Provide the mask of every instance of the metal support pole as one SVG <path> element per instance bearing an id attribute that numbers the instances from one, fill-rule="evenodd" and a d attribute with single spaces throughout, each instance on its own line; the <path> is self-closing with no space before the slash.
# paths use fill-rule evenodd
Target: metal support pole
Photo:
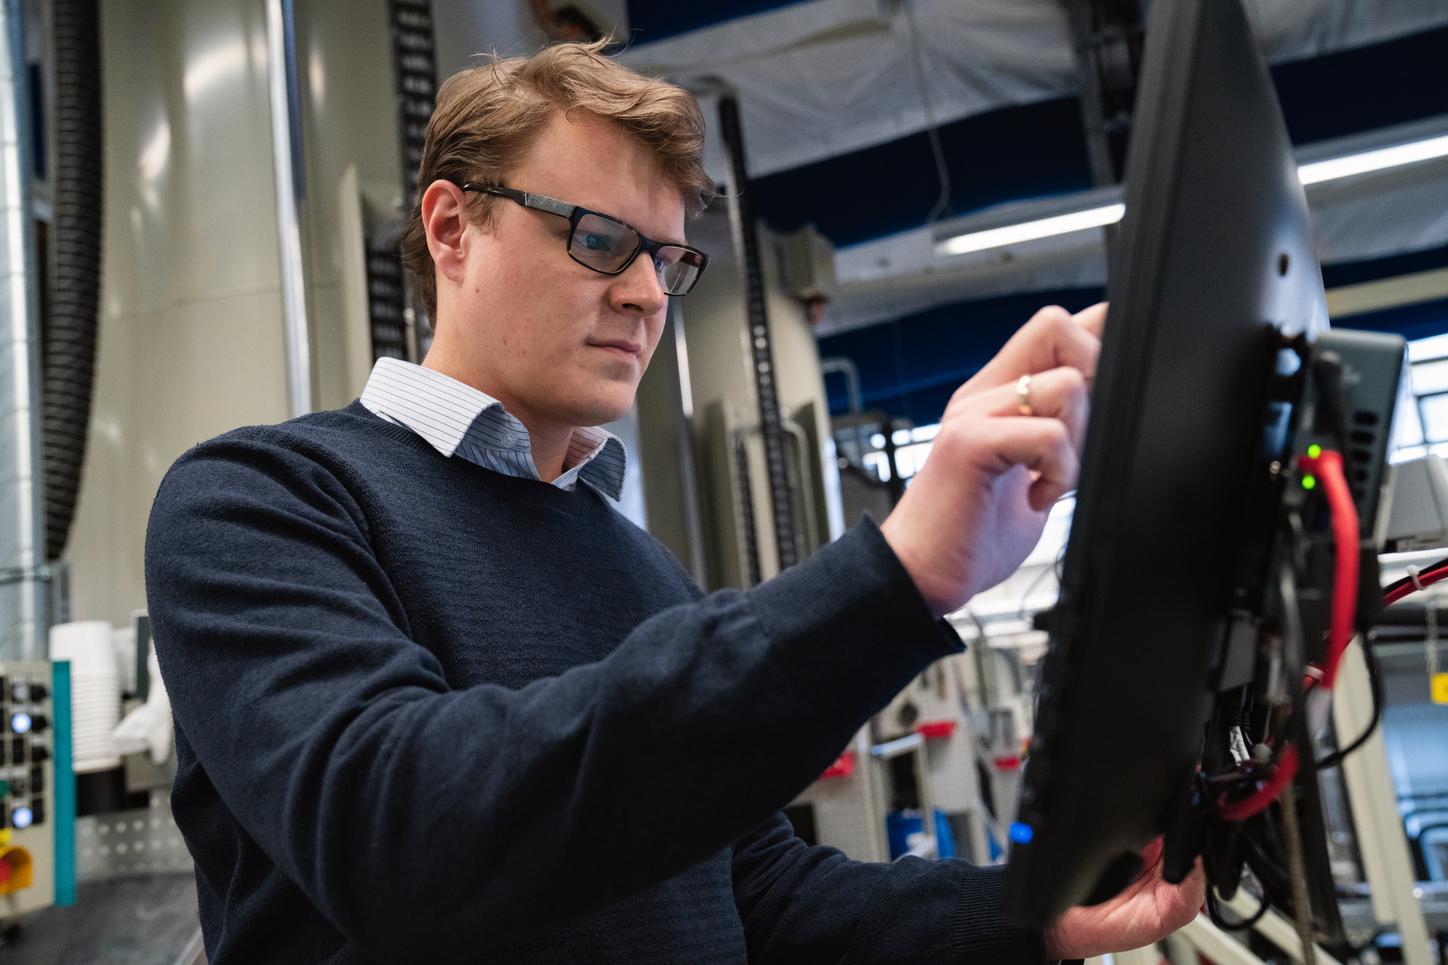
<path id="1" fill-rule="evenodd" d="M 269 80 L 280 266 L 285 337 L 289 415 L 294 418 L 312 411 L 311 362 L 299 220 L 299 207 L 302 195 L 301 164 L 301 138 L 294 64 L 295 28 L 291 0 L 266 0 Z"/>
<path id="2" fill-rule="evenodd" d="M 392 26 L 393 65 L 396 78 L 403 184 L 402 219 L 407 219 L 416 204 L 419 191 L 426 188 L 417 184 L 427 127 L 436 100 L 437 86 L 436 52 L 431 0 L 389 0 L 389 10 Z M 407 272 L 402 271 L 403 288 L 402 311 L 405 327 L 406 352 L 411 360 L 420 362 L 425 358 L 433 336 L 435 320 L 428 316 Z M 386 255 L 400 264 L 400 254 L 394 241 Z"/>
<path id="3" fill-rule="evenodd" d="M 1209 960 L 1220 965 L 1261 965 L 1263 959 L 1254 954 L 1240 941 L 1227 932 L 1219 928 L 1205 915 L 1199 915 L 1175 934 L 1185 940 Z M 1302 962 L 1300 944 L 1292 925 L 1279 915 L 1271 914 L 1253 929 L 1278 945 L 1293 961 Z M 1341 965 L 1338 961 L 1319 946 L 1314 946 L 1318 961 L 1332 965 Z M 1255 911 L 1252 898 L 1229 905 L 1245 915 Z"/>
<path id="4" fill-rule="evenodd" d="M 40 440 L 40 369 L 36 261 L 29 204 L 30 118 L 19 0 L 6 0 L 0 8 L 2 46 L 0 50 L 0 661 L 44 660 L 48 627 L 43 477 Z"/>
<path id="5" fill-rule="evenodd" d="M 1135 95 L 1136 81 L 1143 53 L 1144 37 L 1141 0 L 1064 0 L 1069 18 L 1082 86 L 1081 102 L 1089 157 L 1095 184 L 1105 186 L 1119 183 L 1122 179 Z"/>
<path id="6" fill-rule="evenodd" d="M 1344 758 L 1341 768 L 1348 794 L 1358 848 L 1369 887 L 1374 916 L 1380 924 L 1395 926 L 1401 939 L 1403 959 L 1409 965 L 1431 965 L 1429 936 L 1415 886 L 1415 876 L 1401 816 L 1397 807 L 1381 727 L 1358 750 Z M 1372 696 L 1365 659 L 1356 646 L 1347 650 L 1334 692 L 1333 717 L 1337 734 L 1345 741 L 1362 732 L 1371 716 Z"/>
<path id="7" fill-rule="evenodd" d="M 1067 8 L 1081 83 L 1081 104 L 1088 156 L 1095 184 L 1100 187 L 1119 184 L 1124 180 L 1126 155 L 1132 125 L 1136 88 L 1144 47 L 1143 0 L 1061 0 Z M 1120 225 L 1115 223 L 1104 228 L 1109 268 Z"/>
<path id="8" fill-rule="evenodd" d="M 1219 928 L 1204 915 L 1199 915 L 1176 933 L 1209 960 L 1217 965 L 1261 965 L 1262 960 L 1229 933 Z"/>
<path id="9" fill-rule="evenodd" d="M 732 223 L 745 277 L 749 343 L 760 418 L 779 569 L 786 569 L 800 559 L 791 488 L 789 483 L 785 444 L 767 311 L 763 267 L 758 242 L 758 220 L 750 193 L 738 103 L 731 93 L 719 98 L 719 113 L 722 133 L 729 156 L 728 198 Z"/>
<path id="10" fill-rule="evenodd" d="M 1275 910 L 1269 910 L 1253 929 L 1273 943 L 1295 962 L 1303 962 L 1303 950 L 1295 925 Z M 1240 917 L 1245 918 L 1255 913 L 1257 909 L 1257 900 L 1240 889 L 1230 901 L 1222 903 Z M 1330 954 L 1319 945 L 1312 945 L 1315 960 L 1322 965 L 1341 965 L 1340 961 Z"/>

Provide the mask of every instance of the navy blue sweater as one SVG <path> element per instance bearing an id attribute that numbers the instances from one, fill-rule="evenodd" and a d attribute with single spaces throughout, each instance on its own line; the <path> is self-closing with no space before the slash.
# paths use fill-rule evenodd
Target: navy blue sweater
<path id="1" fill-rule="evenodd" d="M 1000 873 L 958 861 L 867 864 L 800 842 L 777 811 L 824 769 L 866 719 L 929 663 L 960 646 L 931 616 L 878 530 L 868 520 L 816 556 L 755 589 L 702 595 L 670 554 L 584 485 L 573 493 L 442 457 L 420 438 L 353 405 L 275 426 L 242 428 L 193 448 L 170 469 L 155 500 L 146 543 L 147 588 L 157 650 L 176 716 L 179 768 L 173 792 L 174 815 L 195 859 L 201 918 L 212 965 L 269 961 L 724 962 L 1030 961 L 1042 957 L 1041 939 L 998 916 Z"/>

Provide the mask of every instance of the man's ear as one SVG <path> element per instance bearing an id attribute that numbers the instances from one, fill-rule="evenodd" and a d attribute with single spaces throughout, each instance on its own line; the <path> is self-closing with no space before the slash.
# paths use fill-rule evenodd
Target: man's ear
<path id="1" fill-rule="evenodd" d="M 446 180 L 435 180 L 424 191 L 421 202 L 421 219 L 430 253 L 434 263 L 436 273 L 456 283 L 461 283 L 464 269 L 464 233 L 468 220 L 464 192 L 456 185 Z"/>

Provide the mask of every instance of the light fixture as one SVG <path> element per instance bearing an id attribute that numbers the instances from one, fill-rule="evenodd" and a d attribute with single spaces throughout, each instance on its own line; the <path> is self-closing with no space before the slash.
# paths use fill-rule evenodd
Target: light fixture
<path id="1" fill-rule="evenodd" d="M 1309 185 L 1433 159 L 1448 156 L 1448 134 L 1408 143 L 1350 154 L 1336 158 L 1300 165 L 1297 171 L 1302 184 Z"/>
<path id="2" fill-rule="evenodd" d="M 1118 202 L 1000 226 L 949 234 L 935 241 L 935 254 L 942 256 L 956 256 L 1110 225 L 1121 221 L 1125 210 L 1124 204 Z M 1355 152 L 1338 157 L 1299 165 L 1298 174 L 1302 185 L 1311 185 L 1433 159 L 1448 156 L 1448 135 L 1440 135 L 1387 147 Z"/>
<path id="3" fill-rule="evenodd" d="M 1125 211 L 1125 205 L 1120 202 L 1103 206 L 949 237 L 937 242 L 936 253 L 942 255 L 959 255 L 1108 225 L 1120 221 Z"/>

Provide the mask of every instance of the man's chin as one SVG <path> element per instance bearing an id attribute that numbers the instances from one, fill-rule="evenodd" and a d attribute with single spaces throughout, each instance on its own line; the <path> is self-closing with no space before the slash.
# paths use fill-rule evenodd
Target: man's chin
<path id="1" fill-rule="evenodd" d="M 573 407 L 570 420 L 574 426 L 585 427 L 594 427 L 617 421 L 628 415 L 634 404 L 634 394 L 631 390 L 625 395 L 621 393 L 616 396 L 603 397 L 592 400 L 587 405 Z"/>

